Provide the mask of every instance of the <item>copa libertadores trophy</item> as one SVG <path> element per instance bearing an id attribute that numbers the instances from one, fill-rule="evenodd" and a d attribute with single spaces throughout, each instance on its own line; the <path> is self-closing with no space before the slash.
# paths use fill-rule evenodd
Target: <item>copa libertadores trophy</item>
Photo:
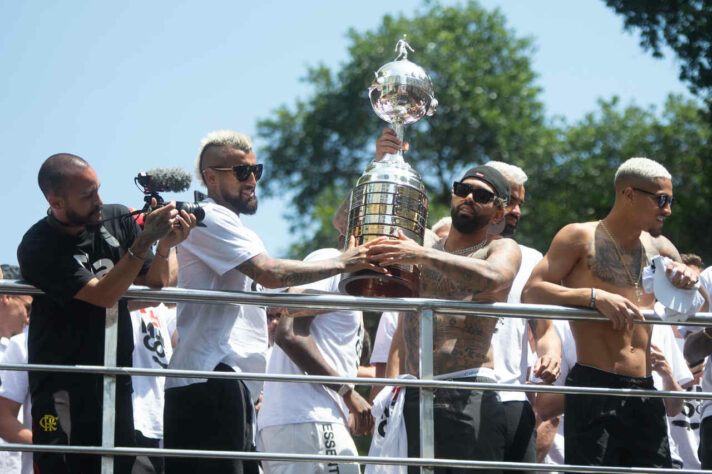
<path id="1" fill-rule="evenodd" d="M 381 161 L 371 163 L 359 179 L 352 193 L 349 209 L 347 236 L 354 236 L 359 245 L 384 236 L 396 237 L 398 231 L 422 245 L 427 221 L 427 199 L 424 185 L 418 172 L 405 162 L 402 149 L 396 155 L 386 154 Z M 384 65 L 375 73 L 375 79 L 368 91 L 372 107 L 379 117 L 392 125 L 400 141 L 404 143 L 404 126 L 416 122 L 425 116 L 434 114 L 438 103 L 434 97 L 431 79 L 421 67 L 408 60 L 408 50 L 413 51 L 407 42 L 405 34 L 395 47 L 397 55 L 395 60 Z M 341 289 L 351 295 L 366 296 L 409 297 L 418 295 L 419 281 L 419 270 L 416 265 L 395 265 L 388 268 L 390 275 L 384 275 L 368 270 L 364 270 L 346 275 L 341 284 Z"/>

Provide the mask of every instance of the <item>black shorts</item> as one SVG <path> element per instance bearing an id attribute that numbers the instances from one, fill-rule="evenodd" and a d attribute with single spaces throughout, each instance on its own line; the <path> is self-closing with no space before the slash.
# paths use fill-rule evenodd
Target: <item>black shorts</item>
<path id="1" fill-rule="evenodd" d="M 254 451 L 253 440 L 253 410 L 249 392 L 241 380 L 234 379 L 209 379 L 205 382 L 165 390 L 164 422 L 164 447 L 170 449 L 215 450 L 230 451 Z M 167 474 L 185 473 L 258 474 L 258 462 L 250 460 L 171 457 L 165 457 L 165 470 Z M 232 368 L 221 363 L 213 370 L 223 372 L 233 372 Z"/>
<path id="2" fill-rule="evenodd" d="M 523 400 L 515 400 L 503 402 L 505 417 L 507 425 L 506 434 L 506 443 L 503 460 L 507 462 L 533 463 L 537 462 L 536 444 L 535 415 L 530 403 Z M 536 471 L 521 471 L 523 470 L 512 471 L 504 470 L 505 473 L 533 474 Z"/>
<path id="3" fill-rule="evenodd" d="M 459 389 L 434 389 L 434 417 L 435 457 L 445 459 L 496 461 L 502 461 L 505 443 L 506 426 L 503 406 L 496 391 L 482 391 Z M 420 458 L 420 440 L 419 389 L 408 387 L 405 394 L 404 415 L 408 445 L 408 457 Z M 460 469 L 446 467 L 434 469 L 436 473 L 501 473 L 501 470 Z M 469 377 L 456 380 L 461 381 L 495 383 L 488 377 Z M 409 474 L 419 473 L 421 468 L 410 466 L 408 470 Z"/>
<path id="4" fill-rule="evenodd" d="M 32 394 L 33 444 L 85 446 L 102 446 L 102 425 L 103 381 L 101 377 L 83 375 L 75 377 L 69 377 L 62 389 L 44 390 Z M 69 473 L 86 474 L 101 473 L 101 455 L 81 454 L 34 452 L 33 457 L 35 474 L 62 474 Z M 117 380 L 115 421 L 115 446 L 134 447 L 134 432 L 130 377 L 120 376 Z M 134 460 L 134 456 L 116 456 L 114 463 L 114 472 L 118 474 L 130 473 Z"/>
<path id="5" fill-rule="evenodd" d="M 604 396 L 598 395 L 576 395 L 566 394 L 564 423 L 565 443 L 565 463 L 576 465 L 603 465 L 607 466 L 672 468 L 665 410 L 662 398 Z M 588 366 L 577 364 L 571 370 L 566 381 L 566 386 L 644 389 L 654 390 L 652 377 L 634 377 L 619 375 Z"/>
<path id="6" fill-rule="evenodd" d="M 700 428 L 700 440 L 698 448 L 698 454 L 701 465 L 701 469 L 706 470 L 712 469 L 712 416 L 707 416 L 701 421 Z"/>

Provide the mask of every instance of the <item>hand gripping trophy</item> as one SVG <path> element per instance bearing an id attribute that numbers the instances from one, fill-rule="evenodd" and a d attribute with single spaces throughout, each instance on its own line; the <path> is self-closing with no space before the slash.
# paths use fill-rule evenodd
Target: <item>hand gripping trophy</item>
<path id="1" fill-rule="evenodd" d="M 422 245 L 427 219 L 427 199 L 424 185 L 418 172 L 405 162 L 402 149 L 396 155 L 386 154 L 381 161 L 371 163 L 359 179 L 352 193 L 349 209 L 347 236 L 354 236 L 359 245 L 384 236 L 396 236 L 399 230 Z M 418 121 L 426 115 L 433 116 L 438 104 L 433 95 L 432 81 L 423 69 L 407 59 L 408 51 L 414 51 L 406 41 L 405 36 L 396 43 L 397 56 L 395 60 L 384 65 L 375 73 L 375 79 L 368 91 L 372 107 L 379 117 L 392 125 L 400 141 L 404 142 L 403 136 L 404 126 Z M 396 265 L 388 267 L 389 276 L 367 270 L 363 270 L 345 276 L 341 283 L 341 290 L 352 295 L 365 296 L 409 297 L 418 295 L 419 281 L 419 271 L 416 265 Z"/>

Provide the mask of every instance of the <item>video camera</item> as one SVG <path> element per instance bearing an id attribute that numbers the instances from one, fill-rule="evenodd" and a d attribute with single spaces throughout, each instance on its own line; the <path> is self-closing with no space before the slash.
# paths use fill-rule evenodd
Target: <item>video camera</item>
<path id="1" fill-rule="evenodd" d="M 157 168 L 144 172 L 140 173 L 133 179 L 137 186 L 144 193 L 144 207 L 141 212 L 147 212 L 151 210 L 151 203 L 154 198 L 157 204 L 153 209 L 159 208 L 165 205 L 165 201 L 159 193 L 167 191 L 172 192 L 181 192 L 186 190 L 190 187 L 191 177 L 187 172 L 178 168 L 164 169 Z M 179 212 L 183 210 L 195 216 L 199 226 L 205 226 L 201 223 L 205 217 L 205 210 L 197 203 L 193 203 L 180 201 L 176 201 L 176 208 Z"/>

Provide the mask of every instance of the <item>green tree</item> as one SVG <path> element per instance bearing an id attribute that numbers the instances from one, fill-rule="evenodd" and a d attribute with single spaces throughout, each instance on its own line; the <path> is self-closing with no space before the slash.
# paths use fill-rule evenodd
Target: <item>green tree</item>
<path id="1" fill-rule="evenodd" d="M 293 255 L 335 240 L 325 211 L 336 208 L 373 156 L 375 141 L 385 124 L 372 111 L 366 92 L 376 70 L 383 64 L 394 59 L 394 44 L 405 32 L 415 51 L 409 57 L 431 74 L 440 108 L 436 114 L 406 128 L 406 139 L 412 147 L 406 158 L 422 175 L 429 191 L 431 221 L 448 212 L 451 182 L 467 167 L 494 159 L 515 163 L 529 169 L 540 169 L 549 163 L 556 136 L 547 126 L 530 62 L 532 48 L 530 39 L 517 37 L 498 10 L 486 11 L 473 1 L 462 6 L 446 7 L 436 4 L 427 4 L 412 16 L 386 16 L 375 30 L 362 33 L 349 31 L 349 59 L 335 72 L 322 65 L 309 69 L 306 79 L 314 91 L 311 96 L 290 106 L 283 106 L 258 124 L 258 135 L 266 144 L 260 155 L 270 167 L 265 183 L 267 195 L 288 190 L 294 195 L 289 218 L 303 243 L 293 249 Z"/>
<path id="2" fill-rule="evenodd" d="M 673 175 L 674 194 L 676 200 L 672 215 L 666 222 L 663 233 L 673 241 L 680 251 L 697 253 L 712 262 L 712 237 L 707 226 L 712 220 L 712 163 L 705 158 L 712 134 L 697 103 L 671 94 L 660 112 L 654 107 L 643 108 L 636 105 L 622 106 L 617 98 L 599 101 L 599 110 L 588 114 L 581 120 L 562 129 L 560 136 L 561 142 L 555 165 L 546 170 L 541 170 L 535 177 L 537 193 L 530 193 L 528 206 L 531 210 L 521 220 L 521 239 L 545 252 L 555 232 L 568 223 L 601 219 L 607 214 L 614 200 L 613 178 L 616 168 L 629 157 L 646 156 L 663 164 Z"/>
<path id="3" fill-rule="evenodd" d="M 709 109 L 708 121 L 712 124 L 712 0 L 606 0 L 606 4 L 624 17 L 624 25 L 627 30 L 636 29 L 640 30 L 641 39 L 640 44 L 646 51 L 651 51 L 655 57 L 662 57 L 665 44 L 671 48 L 680 60 L 680 79 L 688 83 L 692 92 L 705 100 Z"/>

